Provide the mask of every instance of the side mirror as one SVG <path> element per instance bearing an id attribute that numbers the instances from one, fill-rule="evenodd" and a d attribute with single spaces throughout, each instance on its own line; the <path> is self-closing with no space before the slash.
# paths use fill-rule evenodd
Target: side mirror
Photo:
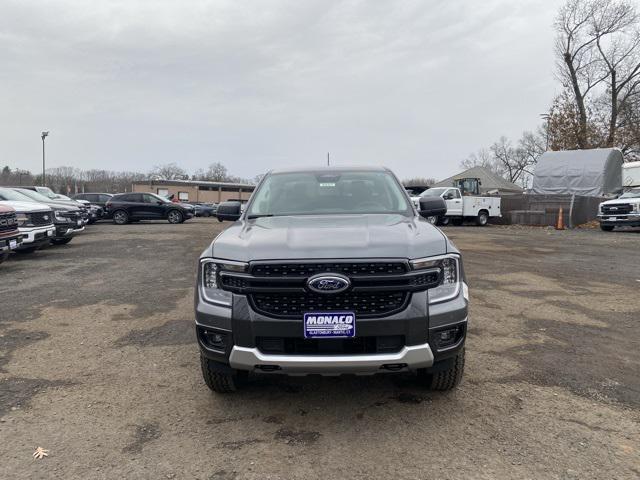
<path id="1" fill-rule="evenodd" d="M 426 197 L 421 197 L 419 201 L 419 213 L 422 217 L 426 218 L 431 217 L 436 217 L 445 215 L 447 211 L 447 207 L 445 201 L 440 197 L 428 196 Z"/>
<path id="2" fill-rule="evenodd" d="M 241 203 L 237 201 L 227 201 L 219 204 L 216 214 L 217 219 L 220 221 L 235 221 L 239 219 L 241 215 Z"/>

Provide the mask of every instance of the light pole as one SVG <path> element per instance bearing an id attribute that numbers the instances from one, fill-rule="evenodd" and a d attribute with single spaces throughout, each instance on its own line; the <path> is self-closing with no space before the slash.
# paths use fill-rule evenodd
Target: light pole
<path id="1" fill-rule="evenodd" d="M 49 135 L 49 131 L 44 131 L 41 133 L 42 145 L 42 160 L 43 164 L 42 171 L 42 187 L 46 186 L 45 181 L 45 138 Z"/>
<path id="2" fill-rule="evenodd" d="M 544 113 L 540 114 L 540 116 L 546 123 L 545 132 L 546 130 L 546 150 L 549 150 L 549 129 L 551 117 L 552 116 L 548 113 Z"/>

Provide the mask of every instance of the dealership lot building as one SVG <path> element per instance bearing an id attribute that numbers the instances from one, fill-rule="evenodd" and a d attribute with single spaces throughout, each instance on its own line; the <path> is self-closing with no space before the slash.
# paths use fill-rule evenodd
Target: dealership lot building
<path id="1" fill-rule="evenodd" d="M 237 183 L 202 181 L 178 180 L 150 180 L 142 182 L 135 182 L 132 186 L 132 191 L 137 192 L 149 192 L 164 196 L 169 196 L 174 195 L 180 200 L 184 202 L 217 203 L 232 200 L 247 201 L 254 189 L 256 185 Z"/>

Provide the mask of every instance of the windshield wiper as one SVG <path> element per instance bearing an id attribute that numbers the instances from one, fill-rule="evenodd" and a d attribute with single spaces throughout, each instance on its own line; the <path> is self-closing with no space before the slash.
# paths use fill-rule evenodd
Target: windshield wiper
<path id="1" fill-rule="evenodd" d="M 247 219 L 253 219 L 265 217 L 272 217 L 275 215 L 273 214 L 253 214 L 247 216 Z"/>

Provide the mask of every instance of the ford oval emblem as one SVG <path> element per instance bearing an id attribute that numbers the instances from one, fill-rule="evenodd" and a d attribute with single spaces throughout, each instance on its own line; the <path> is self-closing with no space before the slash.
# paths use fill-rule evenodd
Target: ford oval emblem
<path id="1" fill-rule="evenodd" d="M 306 283 L 309 289 L 317 293 L 330 294 L 334 294 L 342 292 L 349 288 L 351 284 L 349 278 L 339 274 L 323 274 L 325 273 L 311 276 Z"/>

